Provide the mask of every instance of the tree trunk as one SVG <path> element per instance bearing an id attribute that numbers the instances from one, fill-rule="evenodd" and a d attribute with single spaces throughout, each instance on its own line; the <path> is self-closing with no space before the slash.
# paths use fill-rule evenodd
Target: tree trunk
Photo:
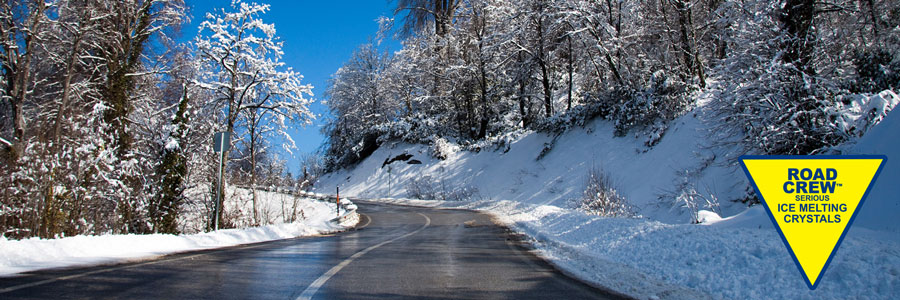
<path id="1" fill-rule="evenodd" d="M 412 111 L 411 99 L 413 91 L 413 83 L 411 79 L 407 81 L 407 91 L 405 99 L 406 111 L 406 116 L 408 119 L 411 115 Z"/>
<path id="2" fill-rule="evenodd" d="M 480 128 L 477 137 L 479 139 L 483 139 L 486 137 L 486 133 L 489 122 L 489 112 L 490 108 L 487 93 L 487 83 L 485 65 L 483 58 L 481 58 L 479 67 L 480 75 L 481 105 L 482 103 L 481 112 L 481 117 Z M 481 43 L 479 43 L 479 50 L 481 47 Z"/>
<path id="3" fill-rule="evenodd" d="M 61 133 L 63 121 L 62 117 L 67 109 L 71 91 L 71 80 L 74 72 L 73 72 L 76 56 L 77 58 L 82 36 L 83 35 L 79 34 L 74 38 L 73 47 L 67 59 L 63 85 L 63 93 L 56 113 L 55 120 L 53 141 L 54 143 L 53 147 L 54 152 L 58 152 L 61 146 Z"/>
<path id="4" fill-rule="evenodd" d="M 26 130 L 24 114 L 24 106 L 27 99 L 28 89 L 31 79 L 31 63 L 35 44 L 34 37 L 41 31 L 40 27 L 44 24 L 46 6 L 37 2 L 28 11 L 29 15 L 25 24 L 17 25 L 11 19 L 7 25 L 10 33 L 4 32 L 4 38 L 8 34 L 15 34 L 16 29 L 11 27 L 22 26 L 19 30 L 23 31 L 24 53 L 11 45 L 16 45 L 18 41 L 14 40 L 5 41 L 4 51 L 6 55 L 4 67 L 6 72 L 8 95 L 10 95 L 10 103 L 13 115 L 13 139 L 10 154 L 11 161 L 15 161 L 22 155 L 25 148 Z"/>
<path id="5" fill-rule="evenodd" d="M 123 2 L 115 2 L 113 14 L 107 19 L 118 24 L 114 24 L 121 38 L 108 45 L 104 56 L 108 71 L 102 97 L 103 101 L 109 107 L 104 112 L 104 122 L 109 125 L 109 133 L 112 145 L 120 162 L 130 159 L 133 138 L 128 127 L 128 116 L 132 109 L 131 96 L 135 86 L 133 78 L 130 74 L 134 72 L 141 63 L 144 47 L 151 34 L 152 13 L 151 8 L 154 1 L 144 1 L 132 16 L 126 5 L 137 5 Z M 120 214 L 123 218 L 122 229 L 129 233 L 142 233 L 150 230 L 144 221 L 138 219 L 139 214 L 137 210 L 139 199 L 139 193 L 143 188 L 138 175 L 124 173 L 120 179 L 127 188 L 124 196 L 119 201 Z"/>
<path id="6" fill-rule="evenodd" d="M 441 0 L 437 0 L 435 3 L 435 10 L 434 14 L 435 20 L 435 32 L 438 36 L 443 37 L 446 33 L 446 26 L 443 13 L 445 1 Z"/>
<path id="7" fill-rule="evenodd" d="M 789 40 L 784 47 L 785 52 L 782 58 L 785 63 L 793 64 L 799 71 L 810 75 L 815 74 L 811 64 L 811 58 L 813 47 L 813 38 L 810 33 L 815 12 L 815 0 L 788 0 L 781 14 L 780 18 L 783 24 L 783 30 L 788 35 Z"/>
<path id="8" fill-rule="evenodd" d="M 229 132 L 229 135 L 233 135 L 236 122 L 241 110 L 242 100 L 236 92 L 239 87 L 237 72 L 239 63 L 237 60 L 232 60 L 232 65 L 229 71 L 230 81 L 230 85 L 228 91 L 228 102 L 227 107 L 225 132 Z M 215 222 L 219 223 L 220 229 L 224 224 L 224 200 L 226 196 L 225 191 L 225 187 L 226 183 L 225 178 L 225 167 L 230 159 L 230 151 L 231 153 L 230 141 L 226 141 L 225 149 L 222 149 L 222 156 L 219 167 L 221 171 L 218 177 L 219 186 L 218 188 L 220 197 L 214 205 L 218 208 L 214 213 Z M 238 41 L 244 35 L 242 30 L 238 35 Z M 239 48 L 234 52 L 241 52 Z M 223 64 L 226 63 L 223 59 Z"/>
<path id="9" fill-rule="evenodd" d="M 608 52 L 606 54 L 606 59 L 615 78 L 619 85 L 625 84 L 624 80 L 621 74 L 619 66 L 617 62 L 622 60 L 622 46 L 620 45 L 622 36 L 621 35 L 622 5 L 623 1 L 616 1 L 616 14 L 613 13 L 613 1 L 607 0 L 607 4 L 609 17 L 608 24 L 616 30 L 615 35 L 615 50 L 616 60 L 613 59 L 612 53 Z"/>
<path id="10" fill-rule="evenodd" d="M 183 90 L 176 114 L 172 124 L 176 127 L 170 138 L 175 138 L 180 146 L 176 149 L 163 149 L 162 161 L 157 170 L 157 176 L 161 177 L 161 192 L 156 198 L 156 202 L 151 207 L 151 219 L 154 223 L 154 233 L 178 234 L 177 222 L 179 209 L 183 198 L 183 181 L 187 171 L 186 161 L 184 156 L 183 137 L 186 130 L 188 104 L 189 100 L 186 84 L 182 83 Z"/>
<path id="11" fill-rule="evenodd" d="M 467 137 L 474 139 L 476 134 L 473 129 L 474 125 L 474 119 L 475 111 L 473 91 L 467 88 L 463 97 L 464 97 L 466 105 L 465 121 L 466 127 Z"/>
<path id="12" fill-rule="evenodd" d="M 435 10 L 433 13 L 435 20 L 435 31 L 438 36 L 442 37 L 446 35 L 449 31 L 450 25 L 453 21 L 453 14 L 459 0 L 435 0 Z"/>
<path id="13" fill-rule="evenodd" d="M 572 47 L 571 35 L 567 37 L 568 47 L 568 57 L 567 55 L 568 63 L 568 69 L 567 67 L 568 75 L 568 85 L 567 106 L 567 111 L 571 110 L 572 105 L 573 87 L 573 82 L 574 60 L 574 55 Z"/>
<path id="14" fill-rule="evenodd" d="M 717 33 L 713 35 L 713 42 L 715 46 L 714 54 L 715 58 L 721 60 L 726 58 L 727 50 L 727 42 L 721 38 L 719 34 L 724 34 L 725 31 L 730 25 L 726 23 L 722 29 L 718 26 L 714 26 Z M 715 14 L 721 4 L 725 0 L 710 0 L 709 6 L 709 10 L 710 14 Z"/>
<path id="15" fill-rule="evenodd" d="M 149 39 L 151 32 L 148 32 L 151 24 L 152 13 L 151 9 L 153 1 L 145 1 L 137 12 L 136 18 L 138 22 L 133 26 L 123 26 L 121 34 L 122 40 L 117 41 L 116 49 L 106 56 L 109 72 L 104 99 L 109 107 L 105 112 L 104 117 L 106 123 L 110 125 L 111 132 L 114 137 L 113 144 L 115 145 L 118 156 L 123 159 L 131 147 L 132 141 L 131 135 L 127 128 L 127 116 L 131 110 L 130 95 L 134 87 L 134 82 L 130 74 L 138 67 L 144 48 L 144 43 Z M 124 16 L 122 12 L 111 19 L 115 21 L 126 23 L 130 16 Z M 128 5 L 123 2 L 118 5 Z M 126 9 L 118 8 L 122 11 L 127 11 Z"/>
<path id="16" fill-rule="evenodd" d="M 518 94 L 519 109 L 522 120 L 522 128 L 527 129 L 530 124 L 529 113 L 530 107 L 529 103 L 530 99 L 528 95 L 526 95 L 526 88 L 527 82 L 523 79 L 519 81 L 519 96 Z"/>
<path id="17" fill-rule="evenodd" d="M 679 26 L 681 34 L 681 50 L 685 66 L 690 76 L 697 76 L 701 87 L 706 87 L 705 76 L 703 66 L 696 48 L 693 25 L 692 12 L 692 6 L 687 3 L 683 0 L 672 0 L 679 18 Z"/>
<path id="18" fill-rule="evenodd" d="M 550 76 L 546 59 L 544 34 L 543 29 L 543 17 L 542 13 L 543 7 L 540 7 L 538 18 L 536 22 L 536 27 L 538 35 L 538 64 L 541 71 L 542 79 L 542 83 L 544 98 L 545 116 L 549 118 L 553 115 L 552 106 L 552 96 L 551 85 L 549 76 Z"/>
<path id="19" fill-rule="evenodd" d="M 874 0 L 867 0 L 867 1 L 869 8 L 870 17 L 872 18 L 873 28 L 873 32 L 876 39 L 880 35 L 879 30 L 878 18 L 878 14 Z"/>
<path id="20" fill-rule="evenodd" d="M 540 65 L 542 73 L 542 83 L 544 94 L 545 117 L 551 117 L 553 113 L 552 104 L 552 94 L 547 67 L 545 64 L 541 63 Z"/>
<path id="21" fill-rule="evenodd" d="M 254 138 L 251 138 L 250 157 L 251 155 L 251 174 L 250 185 L 252 196 L 253 221 L 255 226 L 260 226 L 259 217 L 258 200 L 256 188 L 256 168 L 257 164 L 255 151 L 256 151 L 254 144 L 255 143 Z"/>

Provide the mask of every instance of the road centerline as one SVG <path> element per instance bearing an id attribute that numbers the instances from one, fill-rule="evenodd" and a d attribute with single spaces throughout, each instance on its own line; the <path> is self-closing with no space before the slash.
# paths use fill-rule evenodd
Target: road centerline
<path id="1" fill-rule="evenodd" d="M 424 225 L 416 230 L 383 242 L 377 244 L 361 250 L 333 267 L 319 277 L 306 288 L 296 300 L 301 300 L 312 299 L 316 292 L 332 277 L 345 267 L 358 258 L 373 250 L 390 243 L 413 235 L 423 230 L 431 224 L 431 219 L 423 213 L 416 213 L 425 218 L 426 221 Z"/>

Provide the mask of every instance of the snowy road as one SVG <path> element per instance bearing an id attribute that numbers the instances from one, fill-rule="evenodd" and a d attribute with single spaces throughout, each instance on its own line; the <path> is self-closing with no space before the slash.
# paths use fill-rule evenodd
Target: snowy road
<path id="1" fill-rule="evenodd" d="M 37 272 L 14 278 L 0 278 L 0 299 L 34 298 L 57 299 L 68 298 L 235 299 L 361 299 L 372 298 L 463 299 L 480 298 L 484 299 L 619 298 L 566 277 L 527 251 L 504 229 L 493 224 L 488 215 L 462 210 L 441 210 L 388 205 L 356 201 L 363 216 L 357 230 L 323 237 L 291 239 L 229 248 L 172 255 L 155 260 L 108 266 Z"/>

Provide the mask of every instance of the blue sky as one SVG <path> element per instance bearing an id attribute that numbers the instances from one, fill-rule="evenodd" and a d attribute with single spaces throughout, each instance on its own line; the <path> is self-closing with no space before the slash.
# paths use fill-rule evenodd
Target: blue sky
<path id="1" fill-rule="evenodd" d="M 327 116 L 327 107 L 321 104 L 329 77 L 349 59 L 353 51 L 360 45 L 367 42 L 378 30 L 376 19 L 380 16 L 392 16 L 394 3 L 386 0 L 368 0 L 338 1 L 275 0 L 255 2 L 271 4 L 270 11 L 262 17 L 264 22 L 274 24 L 278 35 L 284 43 L 284 53 L 283 61 L 304 76 L 304 82 L 312 84 L 315 102 L 311 108 L 319 116 L 312 125 L 301 128 L 293 128 L 290 132 L 299 149 L 294 150 L 294 157 L 288 159 L 289 170 L 296 175 L 299 168 L 299 159 L 303 153 L 314 152 L 322 143 L 324 138 L 320 132 L 324 120 Z M 187 40 L 195 38 L 197 32 L 197 27 L 204 19 L 205 14 L 215 8 L 230 7 L 230 0 L 185 0 L 192 13 L 192 22 L 183 26 L 183 38 Z M 399 47 L 399 42 L 392 40 L 382 45 L 395 52 Z"/>

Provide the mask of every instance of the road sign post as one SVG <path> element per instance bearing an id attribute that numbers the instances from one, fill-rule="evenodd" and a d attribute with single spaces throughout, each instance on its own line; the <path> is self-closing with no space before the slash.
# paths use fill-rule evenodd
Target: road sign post
<path id="1" fill-rule="evenodd" d="M 214 204 L 213 228 L 215 231 L 219 229 L 220 204 L 224 196 L 223 176 L 224 153 L 230 148 L 230 142 L 231 132 L 216 132 L 213 138 L 213 151 L 219 153 L 218 162 L 218 171 L 215 206 Z"/>
<path id="2" fill-rule="evenodd" d="M 339 218 L 340 215 L 340 201 L 339 190 L 339 186 L 337 186 L 336 189 L 336 213 Z"/>

